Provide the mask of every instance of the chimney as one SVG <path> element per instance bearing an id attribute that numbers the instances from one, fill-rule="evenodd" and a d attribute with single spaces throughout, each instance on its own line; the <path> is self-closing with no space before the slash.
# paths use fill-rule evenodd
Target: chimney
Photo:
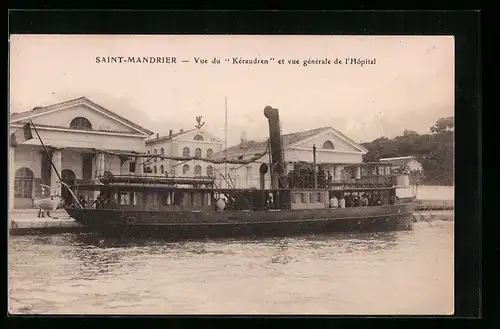
<path id="1" fill-rule="evenodd" d="M 172 136 L 173 132 L 173 131 L 171 128 L 169 131 L 169 136 Z"/>
<path id="2" fill-rule="evenodd" d="M 184 130 L 182 129 L 180 129 L 180 133 L 183 133 Z"/>
<path id="3" fill-rule="evenodd" d="M 156 136 L 157 140 L 159 137 L 159 133 L 157 133 Z"/>

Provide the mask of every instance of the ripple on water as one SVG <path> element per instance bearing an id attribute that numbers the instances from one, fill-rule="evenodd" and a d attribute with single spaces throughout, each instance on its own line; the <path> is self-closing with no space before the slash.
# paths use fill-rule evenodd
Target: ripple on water
<path id="1" fill-rule="evenodd" d="M 108 239 L 88 234 L 71 234 L 13 237 L 9 238 L 9 310 L 14 313 L 69 314 L 170 314 L 199 313 L 256 314 L 260 313 L 359 314 L 445 314 L 453 311 L 453 221 L 434 224 L 416 225 L 416 230 L 404 232 L 315 235 L 290 238 L 246 239 L 171 242 L 143 239 Z"/>

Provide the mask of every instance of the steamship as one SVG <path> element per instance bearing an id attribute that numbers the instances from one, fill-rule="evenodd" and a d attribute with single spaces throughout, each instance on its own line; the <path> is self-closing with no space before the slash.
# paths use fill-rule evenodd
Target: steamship
<path id="1" fill-rule="evenodd" d="M 249 160 L 209 159 L 195 159 L 218 163 L 244 164 L 255 161 L 267 153 L 270 157 L 271 188 L 250 189 L 218 188 L 214 177 L 182 177 L 126 175 L 115 175 L 101 176 L 96 184 L 66 186 L 74 197 L 73 204 L 65 208 L 70 216 L 93 232 L 109 235 L 164 235 L 183 238 L 217 236 L 221 237 L 283 235 L 361 230 L 390 230 L 411 229 L 413 220 L 412 215 L 415 205 L 414 198 L 400 199 L 396 197 L 397 185 L 391 179 L 371 184 L 354 183 L 337 185 L 318 180 L 314 164 L 312 174 L 302 175 L 284 174 L 285 163 L 278 110 L 268 106 L 263 110 L 269 124 L 269 136 L 268 149 L 263 153 Z M 96 204 L 85 206 L 78 201 L 76 195 L 83 193 L 100 193 Z M 177 158 L 164 155 L 131 153 L 130 157 L 158 157 L 186 161 L 186 158 Z M 390 166 L 389 164 L 371 163 L 363 166 Z"/>

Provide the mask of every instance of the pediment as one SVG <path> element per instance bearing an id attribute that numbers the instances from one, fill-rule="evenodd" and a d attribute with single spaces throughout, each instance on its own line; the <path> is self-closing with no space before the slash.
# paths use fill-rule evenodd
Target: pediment
<path id="1" fill-rule="evenodd" d="M 295 148 L 305 148 L 312 149 L 314 144 L 317 150 L 327 150 L 347 152 L 353 152 L 366 153 L 367 151 L 364 147 L 358 144 L 347 137 L 338 132 L 333 128 L 325 131 L 321 133 L 299 141 L 290 145 L 290 147 Z"/>
<path id="2" fill-rule="evenodd" d="M 187 132 L 183 134 L 179 134 L 179 135 L 173 138 L 173 140 L 183 142 L 191 142 L 196 141 L 208 143 L 221 143 L 223 142 L 212 134 L 202 129 L 194 129 L 192 130 Z"/>
<path id="3" fill-rule="evenodd" d="M 60 128 L 73 129 L 77 127 L 99 131 L 104 131 L 139 134 L 147 136 L 153 133 L 142 127 L 141 127 L 85 98 L 82 98 L 70 101 L 45 107 L 36 108 L 31 111 L 20 113 L 11 114 L 11 124 L 22 122 L 31 119 L 36 126 L 36 124 Z M 84 122 L 84 126 L 80 125 Z"/>

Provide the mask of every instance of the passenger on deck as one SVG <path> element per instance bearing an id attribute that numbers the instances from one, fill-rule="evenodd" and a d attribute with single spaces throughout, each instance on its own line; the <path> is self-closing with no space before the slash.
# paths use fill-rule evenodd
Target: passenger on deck
<path id="1" fill-rule="evenodd" d="M 342 195 L 339 200 L 339 207 L 341 208 L 345 208 L 346 206 L 346 201 L 344 197 Z"/>
<path id="2" fill-rule="evenodd" d="M 353 207 L 357 207 L 361 206 L 361 200 L 359 196 L 357 194 L 355 197 L 354 195 L 353 202 Z"/>
<path id="3" fill-rule="evenodd" d="M 361 206 L 363 206 L 364 207 L 369 205 L 369 201 L 366 195 L 367 194 L 363 194 L 363 196 L 361 198 Z"/>
<path id="4" fill-rule="evenodd" d="M 382 193 L 379 197 L 377 203 L 378 201 L 378 205 L 384 205 L 386 202 L 383 194 Z"/>
<path id="5" fill-rule="evenodd" d="M 330 199 L 330 208 L 338 208 L 339 205 L 338 200 L 334 194 Z"/>
<path id="6" fill-rule="evenodd" d="M 274 207 L 274 200 L 273 195 L 274 194 L 270 193 L 269 192 L 267 201 L 268 207 L 268 209 L 273 209 Z"/>
<path id="7" fill-rule="evenodd" d="M 104 200 L 102 196 L 100 194 L 96 199 L 95 201 L 94 199 L 93 205 L 94 205 L 96 209 L 102 208 L 104 204 Z"/>
<path id="8" fill-rule="evenodd" d="M 78 201 L 82 207 L 82 208 L 86 208 L 87 204 L 87 202 L 84 198 L 83 196 L 80 196 Z"/>

